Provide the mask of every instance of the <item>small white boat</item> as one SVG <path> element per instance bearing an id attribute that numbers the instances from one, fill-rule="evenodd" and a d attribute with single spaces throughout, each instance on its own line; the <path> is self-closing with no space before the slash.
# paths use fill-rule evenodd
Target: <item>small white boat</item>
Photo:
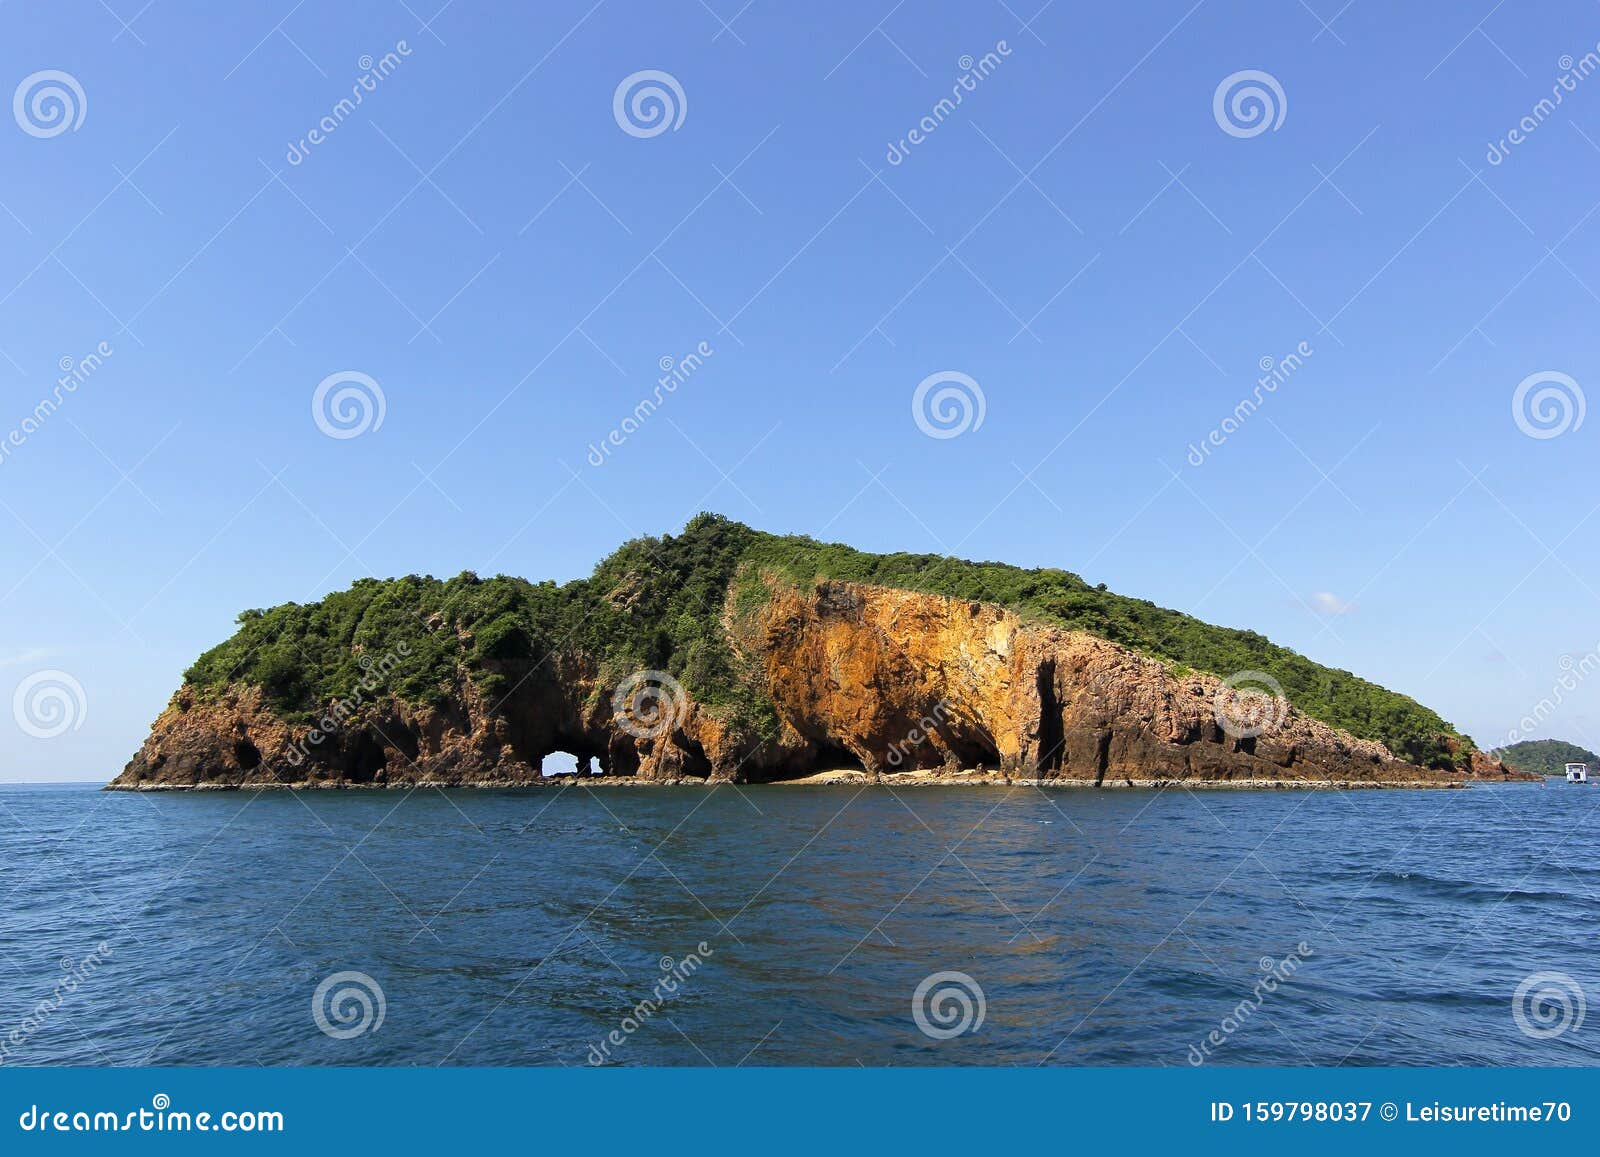
<path id="1" fill-rule="evenodd" d="M 1590 782 L 1586 763 L 1569 763 L 1565 765 L 1566 782 L 1570 784 L 1586 784 Z"/>

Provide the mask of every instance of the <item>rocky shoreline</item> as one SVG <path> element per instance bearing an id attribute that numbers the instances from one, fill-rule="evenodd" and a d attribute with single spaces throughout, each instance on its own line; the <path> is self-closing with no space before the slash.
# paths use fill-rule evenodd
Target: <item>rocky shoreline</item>
<path id="1" fill-rule="evenodd" d="M 537 780 L 489 780 L 462 782 L 419 780 L 379 784 L 324 780 L 291 782 L 252 781 L 232 783 L 212 782 L 193 784 L 136 783 L 109 782 L 102 790 L 124 792 L 361 791 L 381 792 L 424 789 L 459 790 L 516 790 L 543 791 L 564 789 L 751 786 L 775 788 L 814 787 L 947 788 L 976 787 L 1038 788 L 1056 790 L 1164 790 L 1169 788 L 1216 791 L 1303 790 L 1431 790 L 1460 789 L 1484 782 L 1532 782 L 1519 777 L 1502 780 L 1455 778 L 1374 780 L 1276 779 L 1200 780 L 1164 778 L 1124 778 L 1099 782 L 1059 778 L 1008 778 L 996 773 L 919 774 L 901 773 L 875 777 L 853 770 L 820 772 L 796 778 L 741 785 L 697 778 L 657 780 L 599 775 L 556 775 Z"/>

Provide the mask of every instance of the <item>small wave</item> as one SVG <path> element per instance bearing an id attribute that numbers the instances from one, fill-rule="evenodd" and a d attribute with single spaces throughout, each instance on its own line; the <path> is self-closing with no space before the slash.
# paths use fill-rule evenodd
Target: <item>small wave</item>
<path id="1" fill-rule="evenodd" d="M 1373 886 L 1388 886 L 1393 892 L 1410 892 L 1433 898 L 1461 900 L 1477 903 L 1496 903 L 1507 901 L 1541 904 L 1556 903 L 1570 903 L 1584 898 L 1569 893 L 1517 888 L 1502 888 L 1419 872 L 1382 871 L 1371 877 L 1370 881 Z"/>

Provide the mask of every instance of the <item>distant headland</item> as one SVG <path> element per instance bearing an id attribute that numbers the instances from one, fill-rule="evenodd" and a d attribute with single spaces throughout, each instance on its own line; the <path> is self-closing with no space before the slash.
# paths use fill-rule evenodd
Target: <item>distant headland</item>
<path id="1" fill-rule="evenodd" d="M 1513 770 L 1543 777 L 1563 775 L 1567 764 L 1583 763 L 1600 773 L 1600 755 L 1574 743 L 1552 739 L 1540 739 L 1517 742 L 1495 750 L 1490 754 Z"/>

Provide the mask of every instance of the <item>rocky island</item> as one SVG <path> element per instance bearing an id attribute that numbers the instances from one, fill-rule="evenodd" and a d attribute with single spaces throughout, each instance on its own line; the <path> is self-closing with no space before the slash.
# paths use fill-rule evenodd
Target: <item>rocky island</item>
<path id="1" fill-rule="evenodd" d="M 715 515 L 699 515 L 678 535 L 632 540 L 600 564 L 591 577 L 560 585 L 503 577 L 365 579 L 316 603 L 244 612 L 236 634 L 198 659 L 112 789 L 544 785 L 543 758 L 558 751 L 599 767 L 585 782 L 766 783 L 785 781 L 1026 782 L 1064 786 L 1449 786 L 1469 780 L 1520 777 L 1415 700 L 1321 665 L 1251 632 L 1224 628 L 1092 585 L 1070 572 L 906 554 L 875 555 L 802 537 L 767 534 Z"/>

